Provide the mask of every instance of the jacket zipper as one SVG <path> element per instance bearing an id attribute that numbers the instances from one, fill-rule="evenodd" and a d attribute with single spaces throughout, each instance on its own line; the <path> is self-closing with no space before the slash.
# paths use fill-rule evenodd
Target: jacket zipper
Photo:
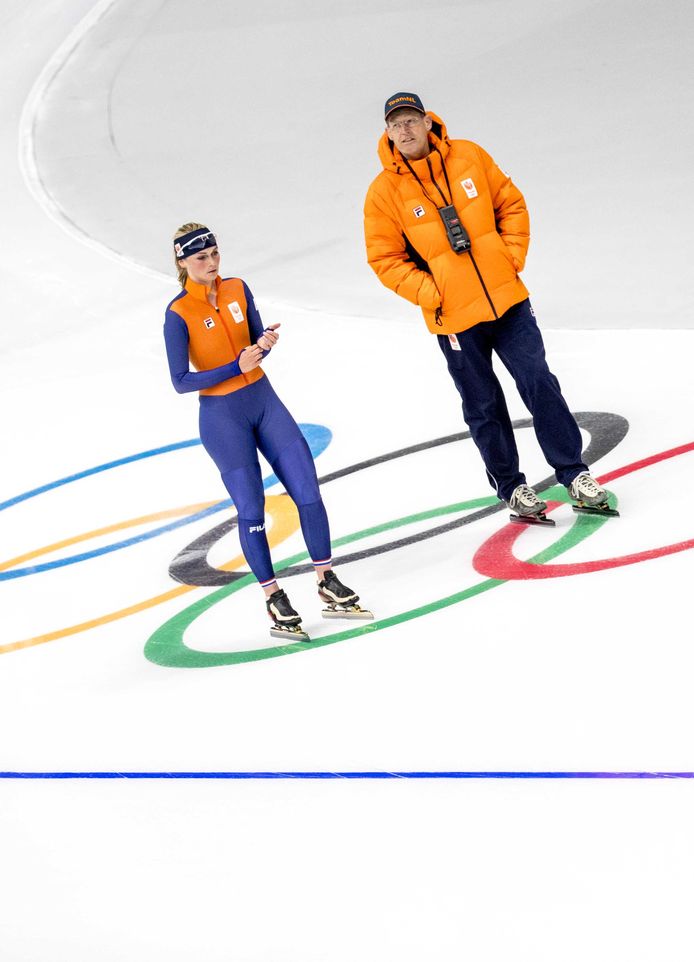
<path id="1" fill-rule="evenodd" d="M 469 254 L 470 258 L 487 300 L 497 321 L 499 317 L 477 264 L 471 249 L 465 253 Z M 435 178 L 429 157 L 428 155 L 426 159 L 431 181 L 441 196 L 445 204 L 449 203 L 438 184 Z M 419 184 L 426 198 L 436 207 L 436 205 L 429 196 L 423 184 L 405 157 L 405 162 L 412 175 Z M 437 148 L 439 154 L 444 175 L 451 198 L 451 205 L 453 201 L 452 193 L 443 157 Z M 436 315 L 436 324 L 441 324 L 440 316 L 444 313 L 441 308 L 441 313 Z"/>
<path id="2" fill-rule="evenodd" d="M 236 352 L 233 338 L 231 331 L 222 315 L 218 306 L 212 305 L 217 314 L 222 325 L 230 341 L 234 358 L 236 358 Z M 238 376 L 242 377 L 246 385 L 250 383 L 244 372 L 240 371 Z"/>
<path id="3" fill-rule="evenodd" d="M 484 281 L 475 260 L 471 249 L 466 253 L 468 253 L 478 277 L 488 302 L 493 312 L 495 320 L 499 320 L 499 316 L 497 313 Z"/>

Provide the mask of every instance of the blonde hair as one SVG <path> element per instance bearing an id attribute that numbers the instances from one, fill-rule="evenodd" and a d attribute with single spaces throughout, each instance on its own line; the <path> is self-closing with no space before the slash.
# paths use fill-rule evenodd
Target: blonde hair
<path id="1" fill-rule="evenodd" d="M 206 225 L 191 222 L 181 225 L 174 234 L 174 242 L 180 237 L 192 231 L 200 229 L 207 230 Z M 179 259 L 175 254 L 174 260 L 178 276 L 178 280 L 182 287 L 184 287 L 188 277 L 188 272 L 181 264 Z"/>

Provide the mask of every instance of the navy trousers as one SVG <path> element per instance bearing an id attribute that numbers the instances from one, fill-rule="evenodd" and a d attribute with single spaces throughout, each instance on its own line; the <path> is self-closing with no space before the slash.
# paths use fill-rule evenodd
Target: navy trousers
<path id="1" fill-rule="evenodd" d="M 298 509 L 303 536 L 315 566 L 330 563 L 330 536 L 328 519 L 321 495 L 311 452 L 295 421 L 265 377 L 227 396 L 201 395 L 199 425 L 202 444 L 217 466 L 238 513 L 238 532 L 243 553 L 252 571 L 261 584 L 273 582 L 274 574 L 265 528 L 265 496 L 257 450 L 262 452 Z"/>
<path id="2" fill-rule="evenodd" d="M 527 481 L 519 466 L 518 452 L 511 422 L 503 392 L 492 366 L 492 351 L 496 353 L 513 378 L 523 401 L 532 416 L 536 436 L 545 458 L 555 471 L 559 483 L 568 486 L 580 472 L 589 470 L 582 460 L 582 441 L 579 428 L 562 394 L 558 380 L 547 367 L 543 341 L 528 299 L 511 308 L 497 320 L 481 323 L 455 336 L 438 335 L 439 344 L 446 358 L 449 371 L 462 399 L 463 416 L 483 459 L 489 480 L 501 500 L 508 501 L 516 486 Z"/>

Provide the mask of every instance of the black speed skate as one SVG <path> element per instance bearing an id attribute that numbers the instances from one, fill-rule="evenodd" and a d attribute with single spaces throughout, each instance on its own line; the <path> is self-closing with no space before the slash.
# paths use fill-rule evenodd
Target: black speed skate
<path id="1" fill-rule="evenodd" d="M 286 639 L 290 639 L 294 641 L 310 641 L 309 637 L 301 628 L 301 617 L 293 608 L 284 590 L 278 588 L 273 594 L 266 599 L 266 605 L 269 616 L 273 623 L 270 633 L 272 637 Z"/>
<path id="2" fill-rule="evenodd" d="M 326 572 L 324 578 L 318 585 L 318 592 L 320 599 L 328 603 L 327 607 L 323 609 L 322 614 L 324 618 L 342 618 L 368 620 L 373 619 L 373 613 L 362 608 L 357 604 L 359 597 L 353 590 L 342 584 L 332 569 Z"/>

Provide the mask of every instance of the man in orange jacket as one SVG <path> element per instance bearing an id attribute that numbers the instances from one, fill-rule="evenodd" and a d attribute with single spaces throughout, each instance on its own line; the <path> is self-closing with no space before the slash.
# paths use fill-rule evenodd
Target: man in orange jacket
<path id="1" fill-rule="evenodd" d="M 543 512 L 547 509 L 520 471 L 517 447 L 503 392 L 492 367 L 492 351 L 496 352 L 515 380 L 521 397 L 532 415 L 536 435 L 545 457 L 580 509 L 610 514 L 606 492 L 590 475 L 582 457 L 581 433 L 562 395 L 558 381 L 547 366 L 542 338 L 524 285 L 518 276 L 524 265 L 529 241 L 529 217 L 522 193 L 481 147 L 469 141 L 449 139 L 442 119 L 425 110 L 418 95 L 400 91 L 385 102 L 386 128 L 377 149 L 384 169 L 371 184 L 365 202 L 365 233 L 368 261 L 384 285 L 421 308 L 429 331 L 436 336 L 462 400 L 463 414 L 499 498 L 508 503 L 514 520 L 549 522 Z"/>

